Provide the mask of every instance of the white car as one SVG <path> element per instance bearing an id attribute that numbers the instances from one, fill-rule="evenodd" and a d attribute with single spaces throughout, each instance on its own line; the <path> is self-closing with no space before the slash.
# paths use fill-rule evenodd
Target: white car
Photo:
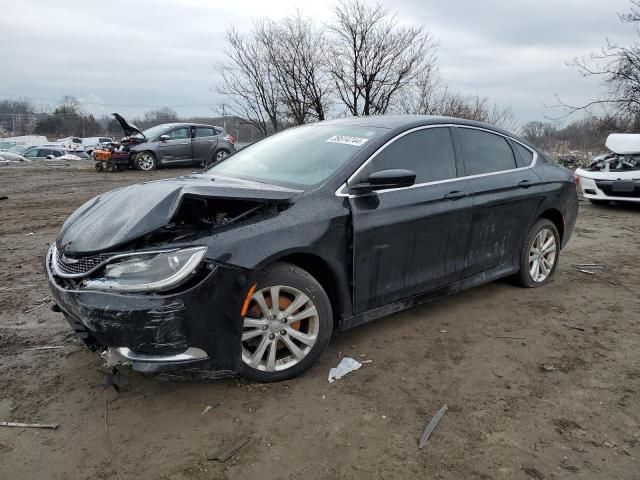
<path id="1" fill-rule="evenodd" d="M 640 134 L 612 134 L 607 138 L 606 146 L 612 153 L 596 157 L 588 167 L 577 169 L 575 173 L 578 177 L 583 196 L 595 204 L 606 204 L 611 201 L 640 203 Z"/>
<path id="2" fill-rule="evenodd" d="M 72 152 L 77 151 L 84 151 L 83 143 L 81 138 L 77 137 L 67 137 L 59 139 L 54 143 L 57 143 L 60 147 L 64 149 Z"/>

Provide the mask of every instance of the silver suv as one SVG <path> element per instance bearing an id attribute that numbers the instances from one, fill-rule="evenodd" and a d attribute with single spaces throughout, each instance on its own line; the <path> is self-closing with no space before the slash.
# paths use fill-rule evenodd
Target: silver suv
<path id="1" fill-rule="evenodd" d="M 224 131 L 221 127 L 209 125 L 188 123 L 173 123 L 157 125 L 142 131 L 115 112 L 113 115 L 121 125 L 126 136 L 121 142 L 122 148 L 127 149 L 130 153 L 133 166 L 139 170 L 150 171 L 162 165 L 199 165 L 206 167 L 221 160 L 235 151 L 235 139 Z"/>

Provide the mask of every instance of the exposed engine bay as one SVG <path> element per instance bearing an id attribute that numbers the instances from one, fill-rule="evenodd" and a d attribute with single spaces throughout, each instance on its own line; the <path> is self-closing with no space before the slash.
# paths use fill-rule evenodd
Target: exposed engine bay
<path id="1" fill-rule="evenodd" d="M 623 155 L 612 153 L 607 155 L 598 157 L 587 166 L 585 170 L 592 171 L 597 171 L 608 172 L 619 171 L 640 170 L 640 155 Z"/>
<path id="2" fill-rule="evenodd" d="M 169 223 L 144 237 L 143 242 L 147 245 L 165 241 L 178 241 L 200 231 L 210 232 L 242 220 L 246 220 L 259 215 L 272 215 L 288 206 L 281 204 L 272 204 L 262 201 L 210 198 L 194 196 L 184 196 L 181 205 Z"/>

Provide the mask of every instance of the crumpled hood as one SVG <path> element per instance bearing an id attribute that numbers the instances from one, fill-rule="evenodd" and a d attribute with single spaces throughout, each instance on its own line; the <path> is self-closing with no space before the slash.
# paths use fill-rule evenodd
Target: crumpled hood
<path id="1" fill-rule="evenodd" d="M 57 249 L 68 255 L 87 255 L 109 251 L 150 233 L 164 226 L 170 222 L 180 205 L 182 198 L 186 195 L 213 198 L 279 202 L 287 202 L 301 192 L 297 190 L 271 185 L 237 179 L 200 174 L 138 184 L 102 194 L 88 201 L 72 214 L 64 223 L 56 239 Z"/>
<path id="2" fill-rule="evenodd" d="M 142 135 L 143 138 L 146 138 L 142 132 L 142 131 L 138 129 L 135 125 L 129 122 L 117 113 L 111 113 L 121 126 L 126 137 L 129 137 L 137 133 L 138 134 Z"/>

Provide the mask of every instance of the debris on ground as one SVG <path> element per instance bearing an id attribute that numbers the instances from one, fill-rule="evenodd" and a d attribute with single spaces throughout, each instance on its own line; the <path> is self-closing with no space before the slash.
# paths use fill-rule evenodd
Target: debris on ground
<path id="1" fill-rule="evenodd" d="M 9 197 L 5 195 L 1 196 L 0 195 L 0 200 L 7 200 Z"/>
<path id="2" fill-rule="evenodd" d="M 213 405 L 208 405 L 206 406 L 201 414 L 201 416 L 204 415 L 211 410 L 223 404 L 223 402 L 219 402 Z"/>
<path id="3" fill-rule="evenodd" d="M 209 453 L 206 457 L 208 461 L 216 461 L 225 462 L 234 455 L 252 439 L 250 435 L 243 434 L 224 442 L 221 447 L 214 451 Z"/>
<path id="4" fill-rule="evenodd" d="M 113 455 L 111 445 L 108 427 L 108 400 L 105 400 L 104 417 L 105 439 L 106 440 L 107 452 L 111 461 L 112 467 L 115 473 L 118 480 L 121 480 L 121 476 Z"/>
<path id="5" fill-rule="evenodd" d="M 544 370 L 550 372 L 554 371 L 556 369 L 554 364 L 550 363 L 545 363 L 540 367 Z"/>
<path id="6" fill-rule="evenodd" d="M 431 419 L 427 425 L 419 441 L 418 447 L 421 449 L 425 446 L 430 436 L 437 426 L 443 416 L 448 409 L 448 405 L 446 403 Z"/>
<path id="7" fill-rule="evenodd" d="M 55 423 L 51 424 L 29 423 L 10 422 L 0 421 L 0 426 L 5 427 L 28 428 L 58 429 L 59 424 Z"/>
<path id="8" fill-rule="evenodd" d="M 597 272 L 603 271 L 607 269 L 608 268 L 604 265 L 600 264 L 577 264 L 573 266 L 577 270 L 583 273 L 594 275 Z"/>
<path id="9" fill-rule="evenodd" d="M 38 301 L 41 302 L 36 306 L 26 310 L 22 313 L 29 313 L 34 311 L 49 303 L 52 299 L 52 295 L 49 295 Z"/>
<path id="10" fill-rule="evenodd" d="M 565 324 L 563 324 L 561 325 L 567 328 L 576 330 L 584 332 L 586 331 L 586 329 L 581 327 Z"/>
<path id="11" fill-rule="evenodd" d="M 343 357 L 342 359 L 336 368 L 332 368 L 329 373 L 328 382 L 331 383 L 344 377 L 345 375 L 362 367 L 362 363 L 361 363 L 354 359 L 349 357 Z"/>

